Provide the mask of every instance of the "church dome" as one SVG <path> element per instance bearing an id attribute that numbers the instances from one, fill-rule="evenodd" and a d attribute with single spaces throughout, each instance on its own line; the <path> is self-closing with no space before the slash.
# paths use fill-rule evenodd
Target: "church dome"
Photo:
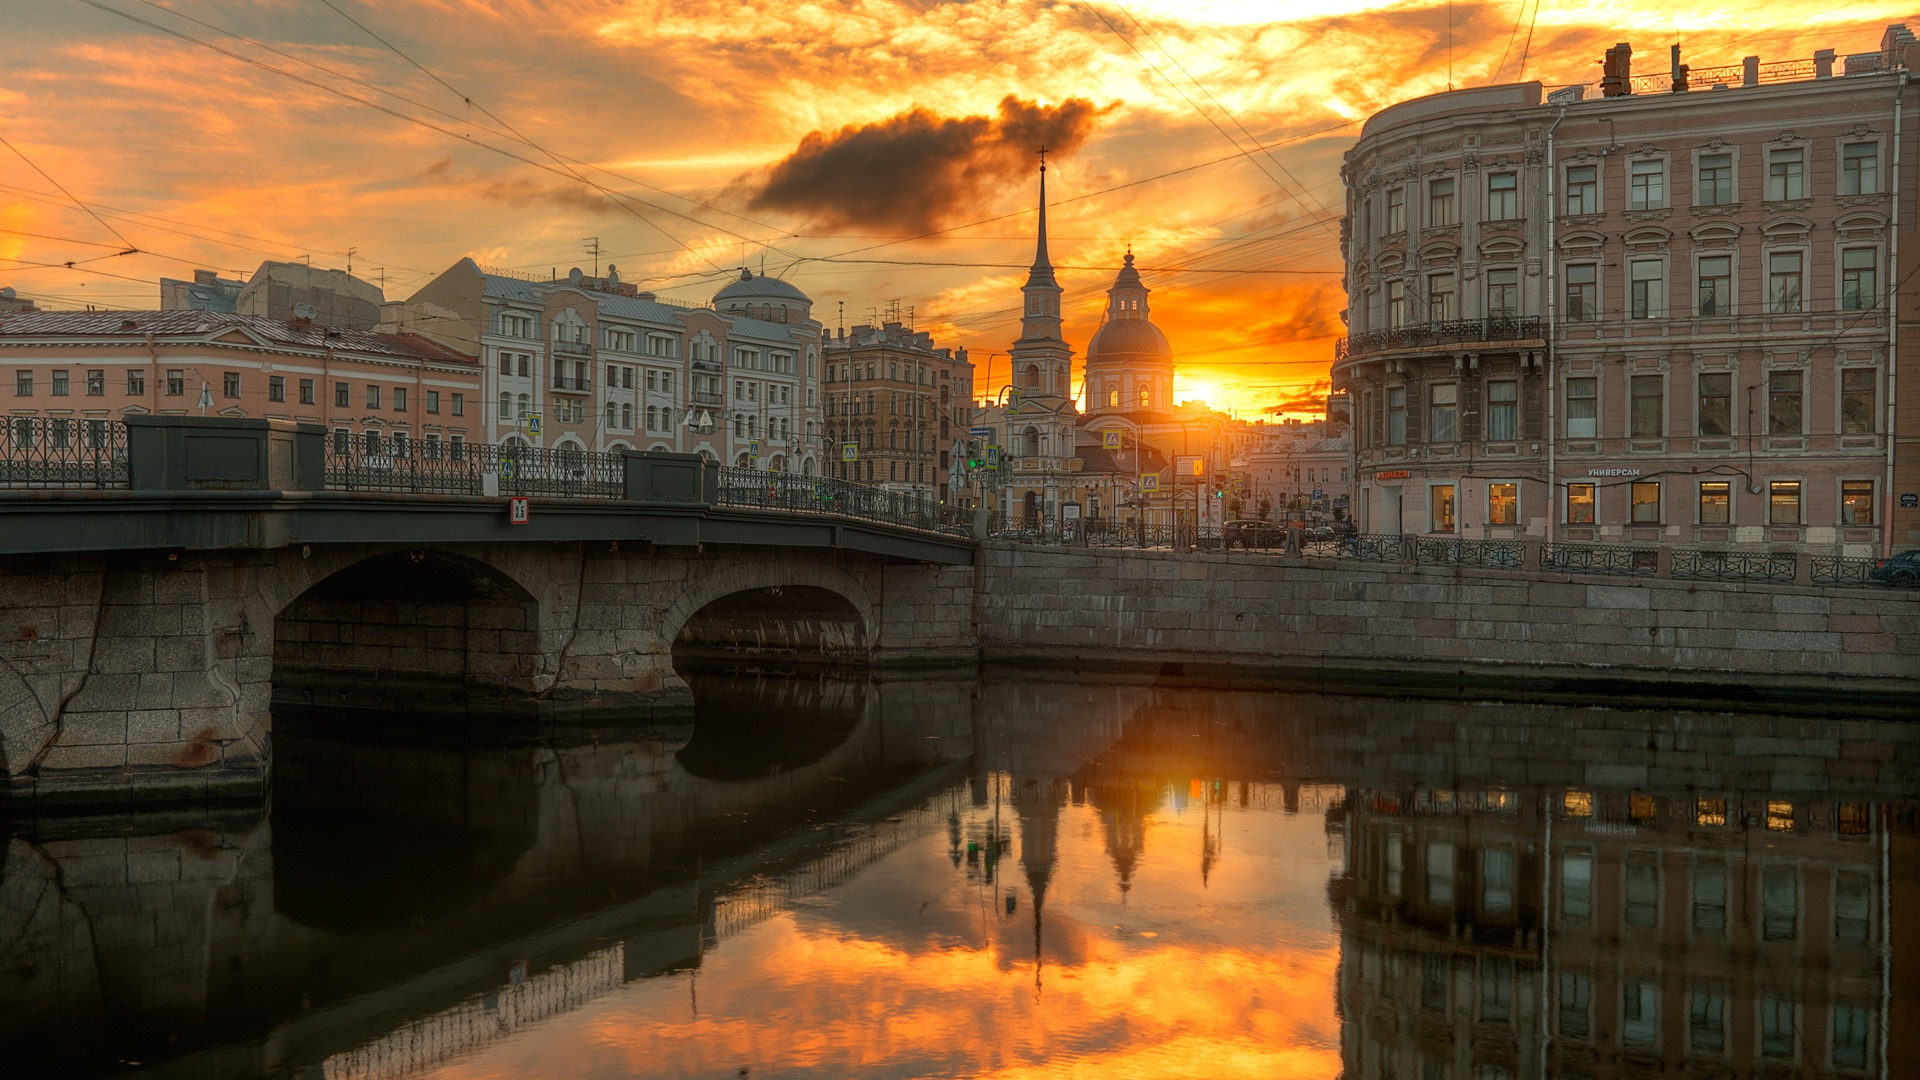
<path id="1" fill-rule="evenodd" d="M 715 307 L 722 307 L 727 300 L 781 300 L 810 305 L 811 299 L 795 286 L 779 279 L 765 276 L 754 277 L 750 271 L 742 269 L 740 278 L 730 283 L 717 292 L 714 297 Z"/>
<path id="2" fill-rule="evenodd" d="M 1121 319 L 1105 323 L 1093 335 L 1087 347 L 1086 360 L 1088 364 L 1170 360 L 1172 356 L 1171 346 L 1164 334 L 1151 322 L 1145 319 Z"/>

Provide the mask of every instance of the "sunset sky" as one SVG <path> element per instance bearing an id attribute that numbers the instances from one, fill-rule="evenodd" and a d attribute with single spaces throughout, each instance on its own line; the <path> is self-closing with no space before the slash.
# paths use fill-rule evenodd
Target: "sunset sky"
<path id="1" fill-rule="evenodd" d="M 244 275 L 267 257 L 346 265 L 401 299 L 460 257 L 539 274 L 592 264 L 582 240 L 594 236 L 625 279 L 675 298 L 703 301 L 743 264 L 787 278 L 809 293 L 824 324 L 864 322 L 895 302 L 942 343 L 971 349 L 983 388 L 1006 381 L 1004 350 L 1017 332 L 1017 288 L 1032 257 L 1035 144 L 1049 144 L 1052 254 L 1068 299 L 1068 341 L 1082 352 L 1129 243 L 1178 357 L 1181 395 L 1243 412 L 1315 413 L 1344 301 L 1338 272 L 1339 160 L 1367 114 L 1403 98 L 1458 86 L 1537 78 L 1551 86 L 1595 81 L 1605 47 L 1632 40 L 1639 72 L 1663 71 L 1673 42 L 1696 67 L 1877 48 L 1881 29 L 1916 14 L 1903 3 L 1722 0 L 1712 4 L 1523 0 L 1488 3 L 1375 0 L 1136 0 L 1131 4 L 993 0 L 686 0 L 11 0 L 0 7 L 0 134 L 17 153 L 0 146 L 0 283 L 52 306 L 158 307 L 157 279 L 204 267 Z"/>

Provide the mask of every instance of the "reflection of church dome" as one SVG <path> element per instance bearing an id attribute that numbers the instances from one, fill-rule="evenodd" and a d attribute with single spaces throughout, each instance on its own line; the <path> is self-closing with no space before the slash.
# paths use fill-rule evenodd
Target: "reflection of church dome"
<path id="1" fill-rule="evenodd" d="M 1107 322 L 1097 330 L 1088 343 L 1086 355 L 1089 366 L 1105 362 L 1118 362 L 1171 359 L 1172 351 L 1167 337 L 1151 322 L 1143 318 Z"/>

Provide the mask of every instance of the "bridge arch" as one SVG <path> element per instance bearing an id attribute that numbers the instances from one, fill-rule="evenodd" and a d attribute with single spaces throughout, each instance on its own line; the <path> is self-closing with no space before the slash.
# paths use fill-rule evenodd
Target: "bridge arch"
<path id="1" fill-rule="evenodd" d="M 738 563 L 695 580 L 670 604 L 661 622 L 661 637 L 678 655 L 697 650 L 758 651 L 771 658 L 864 663 L 879 633 L 876 605 L 862 580 L 835 565 L 801 560 Z"/>
<path id="2" fill-rule="evenodd" d="M 534 592 L 503 570 L 469 556 L 419 549 L 390 551 L 349 561 L 310 578 L 305 588 L 281 601 L 273 618 L 272 684 L 275 702 L 422 709 L 429 711 L 490 711 L 506 699 L 529 696 L 541 687 L 545 666 L 541 644 L 540 604 Z"/>

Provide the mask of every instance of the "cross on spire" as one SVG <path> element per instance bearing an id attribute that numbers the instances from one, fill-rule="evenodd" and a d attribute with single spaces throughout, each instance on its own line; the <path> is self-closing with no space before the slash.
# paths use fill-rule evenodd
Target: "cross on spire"
<path id="1" fill-rule="evenodd" d="M 1042 144 L 1037 151 L 1040 161 L 1040 170 L 1043 174 L 1046 170 L 1046 155 L 1049 151 L 1047 147 Z"/>

